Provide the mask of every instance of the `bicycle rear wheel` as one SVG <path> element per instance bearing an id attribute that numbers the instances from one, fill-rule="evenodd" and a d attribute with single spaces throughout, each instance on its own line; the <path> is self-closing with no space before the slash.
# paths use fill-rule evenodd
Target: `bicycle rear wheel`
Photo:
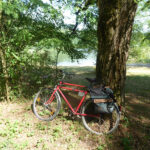
<path id="1" fill-rule="evenodd" d="M 83 124 L 87 130 L 95 134 L 99 135 L 103 134 L 107 134 L 111 133 L 118 127 L 120 118 L 120 114 L 118 108 L 116 104 L 114 104 L 114 111 L 111 113 L 101 113 L 97 114 L 95 111 L 95 107 L 96 103 L 95 105 L 92 100 L 87 100 L 85 104 L 83 106 L 81 112 L 83 114 L 94 115 L 97 117 L 83 116 L 82 115 L 82 120 Z"/>
<path id="2" fill-rule="evenodd" d="M 54 119 L 59 112 L 60 111 L 61 103 L 60 97 L 58 93 L 57 94 L 57 90 L 55 93 L 53 97 L 53 100 L 50 104 L 50 102 L 46 104 L 44 103 L 48 101 L 51 96 L 53 92 L 53 89 L 49 88 L 44 88 L 40 90 L 36 95 L 33 102 L 33 111 L 37 118 L 44 121 L 50 121 Z"/>

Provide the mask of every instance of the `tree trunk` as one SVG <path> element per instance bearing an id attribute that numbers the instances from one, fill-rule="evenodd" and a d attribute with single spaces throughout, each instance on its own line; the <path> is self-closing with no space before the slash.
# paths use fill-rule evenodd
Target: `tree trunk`
<path id="1" fill-rule="evenodd" d="M 5 93 L 6 97 L 6 100 L 9 101 L 9 86 L 8 75 L 6 61 L 5 57 L 5 53 L 3 49 L 2 48 L 1 42 L 2 40 L 2 23 L 1 25 L 2 21 L 2 1 L 0 0 L 0 58 L 2 66 L 3 73 L 5 82 L 5 87 L 6 93 L 5 91 L 6 95 Z"/>
<path id="2" fill-rule="evenodd" d="M 137 4 L 132 0 L 100 0 L 98 1 L 99 11 L 98 34 L 98 52 L 97 57 L 96 72 L 96 76 L 99 81 L 104 81 L 106 85 L 109 85 L 114 91 L 115 95 L 117 98 L 119 103 L 124 102 L 124 89 L 126 74 L 126 63 L 128 56 L 128 52 L 131 35 L 133 23 L 137 7 Z"/>
<path id="3" fill-rule="evenodd" d="M 56 58 L 55 69 L 56 67 L 56 80 L 58 77 L 58 60 L 60 52 L 61 52 L 60 49 L 57 49 Z"/>
<path id="4" fill-rule="evenodd" d="M 9 94 L 10 96 L 9 91 L 9 86 L 8 75 L 6 63 L 5 55 L 2 49 L 1 48 L 1 44 L 0 46 L 0 58 L 2 62 L 2 68 L 4 76 L 5 83 L 5 87 L 6 93 L 5 91 L 6 95 L 5 93 L 6 99 L 9 103 Z"/>

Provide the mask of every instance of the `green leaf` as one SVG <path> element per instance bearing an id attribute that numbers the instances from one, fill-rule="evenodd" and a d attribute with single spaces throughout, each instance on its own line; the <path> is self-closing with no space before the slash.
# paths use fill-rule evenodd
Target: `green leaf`
<path id="1" fill-rule="evenodd" d="M 11 53 L 17 60 L 22 61 L 20 59 L 15 53 L 11 52 Z"/>

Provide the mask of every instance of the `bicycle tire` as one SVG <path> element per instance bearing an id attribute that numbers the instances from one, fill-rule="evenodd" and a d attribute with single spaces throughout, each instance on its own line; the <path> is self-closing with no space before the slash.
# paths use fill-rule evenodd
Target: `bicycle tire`
<path id="1" fill-rule="evenodd" d="M 36 117 L 41 120 L 46 121 L 50 121 L 54 119 L 58 114 L 60 110 L 61 106 L 61 100 L 59 95 L 57 91 L 55 92 L 54 97 L 54 101 L 53 99 L 52 103 L 45 105 L 44 103 L 49 99 L 53 92 L 53 89 L 49 88 L 42 88 L 36 95 L 33 102 L 33 111 Z"/>
<path id="2" fill-rule="evenodd" d="M 100 113 L 98 114 L 94 112 L 94 108 L 96 104 L 94 104 L 92 100 L 87 100 L 84 104 L 81 110 L 82 115 L 83 114 L 98 115 L 100 116 L 98 117 L 92 117 L 86 116 L 82 116 L 82 121 L 85 128 L 89 131 L 95 134 L 100 135 L 105 134 L 109 134 L 113 132 L 118 127 L 120 119 L 120 114 L 117 104 L 114 103 L 114 111 L 111 113 L 105 114 L 107 113 Z M 114 112 L 116 114 L 116 118 L 115 123 L 113 119 L 114 115 L 113 117 Z M 112 126 L 112 122 L 113 124 L 115 126 Z"/>

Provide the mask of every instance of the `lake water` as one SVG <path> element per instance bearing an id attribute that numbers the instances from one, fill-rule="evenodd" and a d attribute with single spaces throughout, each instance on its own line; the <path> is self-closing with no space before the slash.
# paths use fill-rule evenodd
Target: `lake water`
<path id="1" fill-rule="evenodd" d="M 91 53 L 87 55 L 86 54 L 86 58 L 77 60 L 74 60 L 72 63 L 71 59 L 70 59 L 65 56 L 63 57 L 66 57 L 66 60 L 59 59 L 59 60 L 58 66 L 95 66 L 96 62 L 96 58 L 95 54 Z M 62 59 L 62 54 L 61 57 Z"/>
<path id="2" fill-rule="evenodd" d="M 68 58 L 70 57 L 64 54 L 61 54 L 59 57 L 58 66 L 82 66 L 80 67 L 85 66 L 95 66 L 96 64 L 96 55 L 93 53 L 89 53 L 91 54 L 86 54 L 86 58 L 83 59 L 75 60 L 72 62 L 70 58 Z M 150 67 L 150 64 L 136 63 L 132 63 L 128 64 L 127 62 L 127 66 L 140 67 Z"/>

